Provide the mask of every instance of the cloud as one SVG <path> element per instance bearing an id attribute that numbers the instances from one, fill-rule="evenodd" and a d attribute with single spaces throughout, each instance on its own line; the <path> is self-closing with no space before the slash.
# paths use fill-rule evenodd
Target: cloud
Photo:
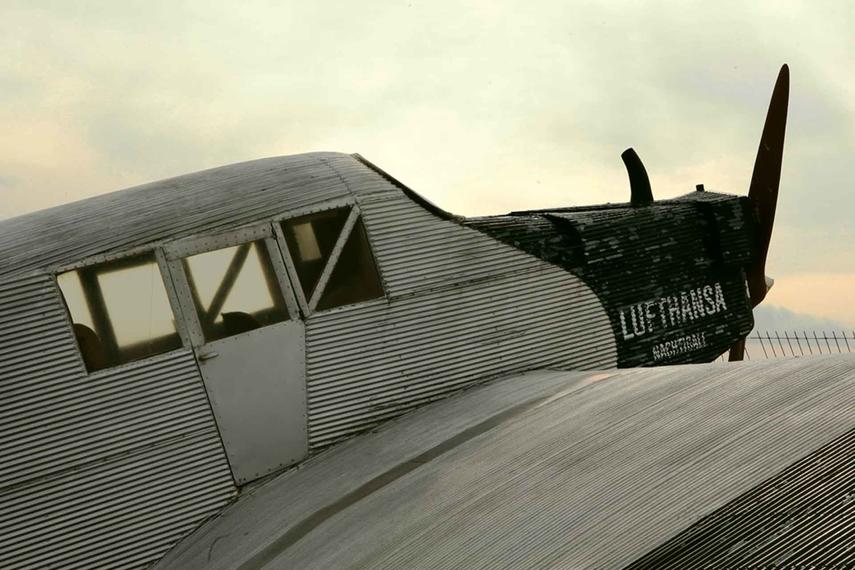
<path id="1" fill-rule="evenodd" d="M 828 322 L 828 326 L 837 322 L 842 328 L 855 329 L 855 304 L 852 299 L 855 288 L 855 273 L 828 273 L 814 273 L 798 274 L 777 278 L 764 303 L 761 307 L 767 304 L 784 307 L 794 312 L 810 315 L 814 318 Z"/>
<path id="2" fill-rule="evenodd" d="M 754 331 L 773 334 L 787 332 L 791 334 L 795 332 L 799 334 L 806 333 L 811 334 L 815 332 L 819 334 L 846 331 L 851 334 L 852 328 L 842 322 L 832 319 L 804 313 L 795 312 L 783 307 L 764 303 L 754 310 L 755 327 Z"/>
<path id="3" fill-rule="evenodd" d="M 17 180 L 15 188 L 5 187 L 0 218 L 185 172 L 258 157 L 323 149 L 361 153 L 444 208 L 467 216 L 519 209 L 625 201 L 629 188 L 619 154 L 633 145 L 646 164 L 657 198 L 689 192 L 701 181 L 710 189 L 745 194 L 777 66 L 789 61 L 793 79 L 790 120 L 776 233 L 770 253 L 770 272 L 779 277 L 828 271 L 855 273 L 855 259 L 846 250 L 854 236 L 849 158 L 855 151 L 855 72 L 848 63 L 855 39 L 846 27 L 855 14 L 849 2 L 828 3 L 820 10 L 806 4 L 653 2 L 569 3 L 556 0 L 539 3 L 536 9 L 522 0 L 450 2 L 278 3 L 259 0 L 243 2 L 5 2 L 0 12 L 0 50 L 16 56 L 0 60 L 0 176 Z"/>

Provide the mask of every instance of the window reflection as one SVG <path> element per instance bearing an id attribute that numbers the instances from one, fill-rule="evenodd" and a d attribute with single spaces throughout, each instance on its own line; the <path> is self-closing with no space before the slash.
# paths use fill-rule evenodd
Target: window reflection
<path id="1" fill-rule="evenodd" d="M 74 333 L 86 367 L 90 372 L 175 349 L 181 346 L 172 310 L 154 254 L 150 253 L 59 274 L 56 278 L 72 320 Z"/>
<path id="2" fill-rule="evenodd" d="M 263 240 L 249 243 L 194 255 L 184 259 L 185 269 L 199 320 L 206 341 L 212 341 L 289 319 L 288 310 Z"/>
<path id="3" fill-rule="evenodd" d="M 283 232 L 306 299 L 311 297 L 349 214 L 350 208 L 337 209 L 294 218 L 283 223 Z"/>
<path id="4" fill-rule="evenodd" d="M 317 307 L 320 310 L 351 304 L 384 296 L 383 289 L 370 247 L 364 227 L 360 219 L 354 227 L 344 246 Z"/>
<path id="5" fill-rule="evenodd" d="M 283 231 L 288 249 L 294 264 L 307 301 L 321 293 L 316 309 L 323 310 L 385 296 L 383 288 L 363 223 L 358 219 L 346 239 L 335 265 L 331 270 L 329 278 L 321 292 L 316 291 L 320 277 L 330 262 L 331 254 L 338 240 L 343 239 L 341 234 L 351 208 L 342 208 L 311 214 L 283 222 Z"/>

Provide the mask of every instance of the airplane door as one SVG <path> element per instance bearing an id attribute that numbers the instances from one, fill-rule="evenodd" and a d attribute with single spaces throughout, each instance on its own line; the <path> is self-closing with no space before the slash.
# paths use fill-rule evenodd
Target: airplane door
<path id="1" fill-rule="evenodd" d="M 234 478 L 238 484 L 244 484 L 302 459 L 307 453 L 304 328 L 279 250 L 268 226 L 211 238 L 195 239 L 166 247 L 167 260 L 200 370 Z"/>

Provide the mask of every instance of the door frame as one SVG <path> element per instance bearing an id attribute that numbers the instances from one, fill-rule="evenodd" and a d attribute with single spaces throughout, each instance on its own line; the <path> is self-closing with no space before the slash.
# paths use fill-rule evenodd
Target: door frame
<path id="1" fill-rule="evenodd" d="M 275 237 L 273 224 L 268 221 L 263 223 L 244 227 L 214 235 L 196 236 L 175 241 L 163 246 L 163 262 L 172 281 L 182 316 L 186 324 L 187 335 L 193 348 L 197 349 L 206 343 L 201 325 L 199 321 L 183 262 L 184 258 L 194 255 L 260 240 L 264 243 L 289 313 L 287 322 L 301 320 L 301 308 L 295 295 L 295 290 L 288 273 L 282 253 Z"/>
<path id="2" fill-rule="evenodd" d="M 274 235 L 273 222 L 266 221 L 213 235 L 194 236 L 174 241 L 163 245 L 158 260 L 171 281 L 172 286 L 195 358 L 195 363 L 201 377 L 233 477 L 238 485 L 245 484 L 269 472 L 253 474 L 245 471 L 248 467 L 238 460 L 242 453 L 241 446 L 242 438 L 232 440 L 230 435 L 232 423 L 226 420 L 230 414 L 215 395 L 218 383 L 203 370 L 204 361 L 219 355 L 212 346 L 245 342 L 247 337 L 263 334 L 265 330 L 277 329 L 280 333 L 288 328 L 299 327 L 299 346 L 293 347 L 299 354 L 299 387 L 293 385 L 295 401 L 302 410 L 300 417 L 301 430 L 297 447 L 288 447 L 291 458 L 277 467 L 282 468 L 304 458 L 308 452 L 308 409 L 306 384 L 305 325 L 292 283 L 289 278 L 284 259 Z M 258 241 L 262 242 L 267 251 L 278 285 L 288 311 L 288 319 L 254 330 L 210 341 L 205 339 L 183 260 L 190 256 Z"/>

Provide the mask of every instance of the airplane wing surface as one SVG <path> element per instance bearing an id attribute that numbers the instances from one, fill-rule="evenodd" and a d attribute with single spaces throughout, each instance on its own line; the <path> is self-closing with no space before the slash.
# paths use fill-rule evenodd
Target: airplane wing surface
<path id="1" fill-rule="evenodd" d="M 247 491 L 227 509 L 176 546 L 157 566 L 161 568 L 662 568 L 767 566 L 772 565 L 829 567 L 853 560 L 855 472 L 855 358 L 842 356 L 595 372 L 540 371 L 514 376 L 458 394 L 324 452 L 298 467 Z"/>

